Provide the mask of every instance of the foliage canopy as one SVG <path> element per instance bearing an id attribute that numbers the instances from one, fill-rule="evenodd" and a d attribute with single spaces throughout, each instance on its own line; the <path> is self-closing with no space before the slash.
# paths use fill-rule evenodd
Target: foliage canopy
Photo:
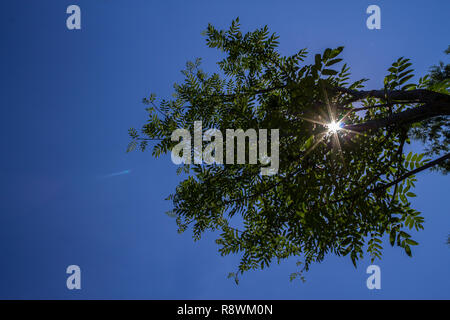
<path id="1" fill-rule="evenodd" d="M 192 226 L 193 237 L 197 241 L 206 230 L 219 230 L 218 242 L 220 255 L 241 254 L 241 261 L 233 277 L 252 269 L 263 268 L 292 256 L 301 258 L 302 268 L 290 278 L 298 276 L 313 263 L 322 261 L 328 255 L 349 256 L 354 264 L 367 253 L 374 259 L 381 257 L 383 235 L 388 235 L 391 245 L 400 247 L 411 256 L 411 246 L 417 245 L 409 233 L 409 229 L 422 230 L 424 219 L 418 211 L 411 207 L 410 198 L 414 197 L 415 173 L 436 165 L 448 164 L 448 154 L 432 161 L 421 154 L 403 152 L 405 144 L 410 143 L 411 132 L 425 121 L 438 117 L 448 125 L 450 105 L 447 81 L 436 81 L 430 89 L 430 77 L 420 78 L 417 83 L 410 83 L 413 77 L 410 60 L 401 57 L 389 68 L 382 90 L 362 91 L 365 78 L 349 84 L 349 68 L 340 57 L 343 47 L 328 49 L 314 56 L 313 64 L 306 64 L 307 50 L 302 49 L 292 56 L 282 56 L 277 50 L 278 36 L 270 34 L 267 27 L 243 34 L 237 18 L 228 30 L 218 30 L 210 24 L 205 32 L 207 46 L 223 51 L 225 58 L 218 62 L 219 72 L 208 74 L 200 68 L 200 59 L 186 64 L 184 83 L 174 85 L 173 99 L 157 101 L 154 94 L 143 100 L 148 106 L 149 119 L 140 132 L 130 128 L 131 141 L 129 150 L 139 147 L 143 150 L 153 142 L 153 156 L 169 153 L 175 142 L 171 142 L 171 133 L 178 128 L 185 128 L 193 132 L 193 121 L 202 120 L 204 128 L 280 129 L 279 155 L 280 163 L 278 175 L 260 176 L 260 164 L 227 165 L 183 165 L 177 170 L 186 177 L 168 198 L 174 205 L 170 214 L 175 217 L 180 233 Z M 340 120 L 343 128 L 335 133 L 328 131 L 327 123 Z M 432 154 L 448 150 L 446 145 Z"/>

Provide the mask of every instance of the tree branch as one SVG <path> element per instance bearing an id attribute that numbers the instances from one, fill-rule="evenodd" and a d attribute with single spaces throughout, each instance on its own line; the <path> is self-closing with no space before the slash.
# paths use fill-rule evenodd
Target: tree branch
<path id="1" fill-rule="evenodd" d="M 408 109 L 404 111 L 397 113 L 391 115 L 391 116 L 384 118 L 370 120 L 364 123 L 357 124 L 353 124 L 345 125 L 344 128 L 353 131 L 360 132 L 364 132 L 370 130 L 374 130 L 387 127 L 393 125 L 402 125 L 415 123 L 434 117 L 439 116 L 450 115 L 450 103 L 436 103 L 430 102 L 418 107 Z"/>
<path id="2" fill-rule="evenodd" d="M 388 97 L 390 101 L 400 100 L 405 101 L 415 101 L 424 103 L 429 102 L 441 102 L 450 103 L 450 97 L 449 95 L 436 92 L 425 89 L 405 90 L 394 90 L 390 91 L 382 90 L 367 90 L 369 91 L 361 90 L 360 91 L 341 87 L 334 87 L 333 90 L 348 94 L 353 96 L 354 101 L 362 100 L 368 97 L 378 98 L 386 101 Z"/>
<path id="3" fill-rule="evenodd" d="M 348 125 L 343 128 L 355 131 L 360 132 L 382 128 L 392 125 L 401 125 L 415 123 L 437 116 L 450 115 L 450 95 L 439 93 L 425 89 L 405 90 L 394 90 L 390 91 L 384 90 L 372 90 L 368 91 L 351 89 L 342 87 L 333 87 L 332 90 L 347 94 L 353 96 L 344 103 L 346 104 L 352 103 L 370 97 L 377 98 L 388 103 L 377 106 L 380 107 L 398 103 L 400 104 L 411 103 L 422 103 L 423 105 L 397 113 L 385 118 L 370 120 L 361 124 Z M 353 111 L 358 111 L 373 108 L 371 107 L 355 108 Z"/>
<path id="4" fill-rule="evenodd" d="M 347 111 L 355 112 L 360 111 L 377 108 L 386 107 L 391 106 L 395 104 L 411 104 L 416 103 L 418 102 L 404 101 L 396 101 L 395 103 L 377 104 L 379 105 L 368 106 L 357 108 L 352 108 L 340 106 L 337 106 L 337 109 Z"/>
<path id="5" fill-rule="evenodd" d="M 371 190 L 371 192 L 375 192 L 380 190 L 384 190 L 398 183 L 412 175 L 427 169 L 431 167 L 439 164 L 449 159 L 450 159 L 450 153 L 447 154 L 428 163 L 420 167 L 408 172 L 391 182 L 390 183 L 379 186 Z"/>

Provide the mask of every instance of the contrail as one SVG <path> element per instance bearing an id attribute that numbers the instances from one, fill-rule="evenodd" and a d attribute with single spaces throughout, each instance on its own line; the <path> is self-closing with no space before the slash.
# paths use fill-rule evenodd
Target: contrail
<path id="1" fill-rule="evenodd" d="M 131 170 L 126 170 L 122 171 L 108 174 L 105 175 L 100 177 L 102 179 L 118 176 L 127 174 L 131 172 Z"/>

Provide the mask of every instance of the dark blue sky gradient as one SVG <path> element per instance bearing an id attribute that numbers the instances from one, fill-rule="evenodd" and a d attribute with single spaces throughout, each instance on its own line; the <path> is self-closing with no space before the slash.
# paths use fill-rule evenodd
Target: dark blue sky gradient
<path id="1" fill-rule="evenodd" d="M 450 247 L 444 243 L 450 230 L 449 177 L 427 172 L 420 173 L 413 206 L 423 212 L 426 222 L 424 231 L 412 233 L 420 245 L 413 250 L 413 258 L 409 258 L 401 249 L 386 245 L 382 262 L 377 262 L 382 272 L 382 289 L 371 291 L 366 288 L 366 268 L 371 262 L 365 258 L 356 270 L 348 258 L 327 257 L 322 264 L 313 265 L 305 283 L 289 282 L 289 274 L 296 270 L 294 258 L 266 270 L 246 273 L 238 286 L 225 277 L 239 262 L 239 256 L 219 257 L 213 234 L 206 235 L 200 242 L 192 242 L 190 231 L 178 236 L 174 220 L 164 214 L 171 204 L 163 199 L 173 191 L 179 180 L 169 156 L 153 159 L 150 152 L 125 154 L 128 127 L 140 127 L 147 119 L 141 100 L 151 92 L 169 99 L 173 83 L 182 79 L 180 71 L 188 60 L 202 57 L 206 71 L 213 71 L 220 55 L 215 50 L 207 48 L 201 33 L 209 22 L 218 27 L 226 27 L 239 15 L 245 31 L 266 25 L 280 35 L 280 51 L 287 56 L 306 46 L 313 55 L 328 47 L 345 46 L 343 56 L 351 67 L 353 80 L 369 77 L 368 88 L 378 89 L 389 65 L 400 56 L 411 58 L 418 75 L 424 75 L 430 66 L 445 58 L 443 51 L 448 46 L 450 1 L 142 1 L 95 0 L 83 1 L 8 1 L 0 4 L 1 70 L 0 262 L 0 298 L 39 299 L 119 298 L 162 299 L 335 299 L 450 298 Z M 377 3 L 382 9 L 382 30 L 370 31 L 365 27 L 366 7 Z M 82 290 L 70 292 L 66 287 L 66 267 L 71 264 L 80 265 L 82 272 Z M 80 5 L 82 13 L 82 31 L 69 31 L 66 27 L 66 7 L 71 4 Z M 124 175 L 109 175 L 128 170 Z"/>

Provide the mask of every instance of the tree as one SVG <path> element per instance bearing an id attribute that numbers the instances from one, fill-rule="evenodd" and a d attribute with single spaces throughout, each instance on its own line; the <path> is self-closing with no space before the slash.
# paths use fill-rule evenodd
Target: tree
<path id="1" fill-rule="evenodd" d="M 204 33 L 207 45 L 222 51 L 226 57 L 218 63 L 220 72 L 208 74 L 200 68 L 201 59 L 186 64 L 184 84 L 175 84 L 173 99 L 157 102 L 154 93 L 143 101 L 148 105 L 149 119 L 140 132 L 130 128 L 130 150 L 139 146 L 144 151 L 151 141 L 155 158 L 169 152 L 176 143 L 171 141 L 171 133 L 178 128 L 185 128 L 193 132 L 193 121 L 202 120 L 204 128 L 279 129 L 279 172 L 274 175 L 260 175 L 261 164 L 181 165 L 176 172 L 185 174 L 185 178 L 168 198 L 174 204 L 170 215 L 176 217 L 179 233 L 192 226 L 193 238 L 197 241 L 205 231 L 219 231 L 217 242 L 221 256 L 239 252 L 241 261 L 235 273 L 230 274 L 237 281 L 239 275 L 250 269 L 263 268 L 292 256 L 298 256 L 303 267 L 291 275 L 291 279 L 301 275 L 312 263 L 322 261 L 327 254 L 350 257 L 355 266 L 365 252 L 374 260 L 381 257 L 382 237 L 387 233 L 391 245 L 401 247 L 411 257 L 411 246 L 418 245 L 408 233 L 408 229 L 423 229 L 424 218 L 411 205 L 409 198 L 416 196 L 412 191 L 418 172 L 449 162 L 450 154 L 445 154 L 434 160 L 424 158 L 425 154 L 403 153 L 404 145 L 410 143 L 411 131 L 422 123 L 438 117 L 447 125 L 450 112 L 450 98 L 446 87 L 437 81 L 432 88 L 429 77 L 420 78 L 417 84 L 409 83 L 413 76 L 410 61 L 402 57 L 392 64 L 384 81 L 384 88 L 377 90 L 362 90 L 365 78 L 349 84 L 349 67 L 345 63 L 338 69 L 333 69 L 343 61 L 339 56 L 344 48 L 327 49 L 321 54 L 315 54 L 313 64 L 305 64 L 306 48 L 287 58 L 277 52 L 278 36 L 270 34 L 267 27 L 243 34 L 237 18 L 228 30 L 218 30 L 210 24 Z"/>
<path id="2" fill-rule="evenodd" d="M 425 154 L 428 156 L 434 156 L 449 152 L 450 138 L 450 128 L 447 116 L 437 116 L 426 120 L 416 124 L 411 131 L 411 134 L 413 138 L 421 141 L 427 145 Z M 431 90 L 446 93 L 450 84 L 450 64 L 445 64 L 441 61 L 438 65 L 431 67 L 430 78 L 428 88 Z M 447 174 L 450 170 L 450 162 L 447 161 L 440 164 L 434 168 L 443 172 Z M 445 52 L 447 55 L 450 54 L 450 45 Z"/>

